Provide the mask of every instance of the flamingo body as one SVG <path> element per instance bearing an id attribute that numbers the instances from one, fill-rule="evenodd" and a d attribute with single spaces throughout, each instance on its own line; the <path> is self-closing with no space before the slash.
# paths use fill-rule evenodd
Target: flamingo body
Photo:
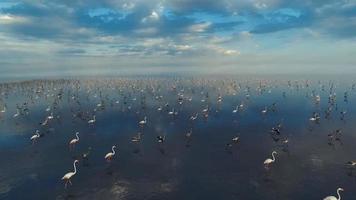
<path id="1" fill-rule="evenodd" d="M 339 192 L 341 191 L 345 191 L 341 188 L 338 188 L 337 191 L 338 198 L 334 196 L 328 196 L 323 199 L 324 200 L 341 200 L 341 197 Z"/>
<path id="2" fill-rule="evenodd" d="M 113 150 L 117 147 L 116 146 L 112 146 L 112 152 L 107 153 L 104 158 L 108 161 L 111 161 L 113 158 L 115 154 L 115 150 Z"/>

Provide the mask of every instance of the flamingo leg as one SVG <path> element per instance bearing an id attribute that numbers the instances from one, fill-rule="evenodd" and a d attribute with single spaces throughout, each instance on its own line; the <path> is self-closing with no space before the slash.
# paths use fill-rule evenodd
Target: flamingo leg
<path id="1" fill-rule="evenodd" d="M 70 179 L 69 180 L 70 185 L 72 185 L 72 183 Z"/>

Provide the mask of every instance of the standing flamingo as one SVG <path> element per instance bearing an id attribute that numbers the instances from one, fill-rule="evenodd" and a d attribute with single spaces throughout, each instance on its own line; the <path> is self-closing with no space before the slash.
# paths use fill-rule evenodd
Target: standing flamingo
<path id="1" fill-rule="evenodd" d="M 266 159 L 264 162 L 265 167 L 268 168 L 270 164 L 274 163 L 276 159 L 275 158 L 274 154 L 278 154 L 276 153 L 278 152 L 274 151 L 272 153 L 272 159 L 270 158 Z"/>
<path id="2" fill-rule="evenodd" d="M 337 191 L 338 198 L 337 198 L 334 196 L 328 196 L 323 199 L 324 200 L 341 200 L 341 197 L 339 192 L 341 191 L 345 191 L 344 190 L 343 188 L 338 188 Z"/>
<path id="3" fill-rule="evenodd" d="M 93 115 L 93 119 L 89 120 L 88 123 L 89 124 L 94 124 L 96 121 L 96 115 Z"/>
<path id="4" fill-rule="evenodd" d="M 140 121 L 139 124 L 140 125 L 142 126 L 146 124 L 147 122 L 147 117 L 145 115 L 144 120 Z"/>
<path id="5" fill-rule="evenodd" d="M 74 168 L 74 172 L 69 172 L 65 174 L 62 178 L 63 181 L 64 179 L 65 183 L 65 188 L 67 188 L 68 181 L 72 186 L 71 178 L 75 175 L 77 171 L 76 167 L 76 163 L 80 162 L 77 160 L 75 160 L 73 164 Z"/>
<path id="6" fill-rule="evenodd" d="M 19 109 L 16 109 L 16 112 L 13 116 L 13 118 L 15 118 L 19 116 L 20 114 L 20 113 Z"/>
<path id="7" fill-rule="evenodd" d="M 268 111 L 266 105 L 265 107 L 261 112 L 262 114 L 266 114 L 267 112 Z"/>
<path id="8" fill-rule="evenodd" d="M 238 104 L 232 112 L 233 113 L 237 113 L 238 111 Z"/>
<path id="9" fill-rule="evenodd" d="M 6 111 L 6 104 L 0 112 L 2 113 L 5 113 Z"/>
<path id="10" fill-rule="evenodd" d="M 40 138 L 39 130 L 36 130 L 35 134 L 29 139 L 33 142 L 31 143 L 34 144 L 38 138 Z"/>
<path id="11" fill-rule="evenodd" d="M 80 132 L 76 132 L 75 136 L 76 134 L 76 138 L 72 139 L 69 143 L 69 147 L 70 149 L 75 147 L 75 144 L 79 142 L 79 135 L 78 137 L 79 133 Z"/>
<path id="12" fill-rule="evenodd" d="M 113 159 L 113 157 L 115 154 L 115 150 L 113 150 L 117 147 L 115 146 L 116 145 L 112 146 L 112 152 L 107 153 L 104 158 L 109 162 Z"/>

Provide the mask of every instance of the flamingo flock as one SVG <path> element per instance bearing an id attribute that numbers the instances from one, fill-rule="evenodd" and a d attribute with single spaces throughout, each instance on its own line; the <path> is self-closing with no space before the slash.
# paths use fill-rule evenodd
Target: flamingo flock
<path id="1" fill-rule="evenodd" d="M 40 138 L 53 131 L 54 124 L 60 124 L 65 120 L 70 120 L 75 128 L 84 121 L 90 133 L 95 136 L 103 121 L 105 112 L 117 112 L 135 115 L 137 120 L 133 126 L 138 129 L 135 135 L 130 136 L 131 143 L 138 145 L 149 137 L 154 138 L 160 149 L 165 148 L 165 143 L 170 140 L 169 133 L 157 128 L 155 135 L 146 134 L 146 130 L 155 126 L 157 122 L 169 124 L 173 126 L 179 121 L 184 121 L 186 131 L 182 133 L 187 148 L 200 139 L 197 133 L 202 124 L 213 122 L 217 117 L 227 115 L 235 120 L 230 122 L 232 127 L 239 126 L 245 113 L 249 111 L 255 113 L 259 123 L 266 122 L 266 119 L 276 115 L 280 109 L 279 105 L 287 103 L 289 94 L 303 89 L 307 91 L 305 98 L 314 111 L 306 114 L 303 120 L 310 132 L 326 123 L 336 123 L 341 127 L 326 134 L 323 139 L 328 140 L 327 144 L 336 148 L 337 145 L 341 146 L 343 137 L 342 126 L 347 125 L 352 115 L 344 108 L 339 110 L 339 106 L 343 105 L 337 97 L 335 82 L 325 84 L 318 82 L 316 87 L 312 88 L 312 84 L 308 81 L 290 81 L 284 82 L 285 91 L 280 92 L 277 100 L 271 104 L 265 103 L 260 106 L 255 106 L 253 101 L 259 97 L 267 96 L 277 90 L 273 83 L 266 80 L 260 81 L 257 85 L 247 82 L 245 86 L 239 84 L 234 80 L 180 79 L 165 79 L 161 80 L 147 79 L 97 79 L 93 80 L 66 80 L 48 81 L 40 80 L 15 84 L 0 85 L 0 108 L 0 118 L 5 119 L 8 114 L 17 126 L 30 118 L 35 109 L 33 105 L 46 106 L 42 107 L 41 120 L 36 127 L 34 135 L 28 136 L 33 147 L 45 142 Z M 285 130 L 293 117 L 293 113 L 288 113 L 276 124 L 271 124 L 265 135 L 275 146 L 269 150 L 271 157 L 260 161 L 261 168 L 268 173 L 272 173 L 277 165 L 282 165 L 288 161 L 286 157 L 290 152 L 290 144 L 299 145 L 289 138 L 293 136 Z M 89 133 L 75 131 L 74 137 L 72 131 L 69 143 L 69 151 L 73 154 L 77 153 L 77 146 L 82 146 Z M 247 143 L 243 134 L 236 134 L 231 138 L 226 140 L 226 148 L 230 153 L 240 149 L 232 147 Z M 72 184 L 72 180 L 80 170 L 78 156 L 73 162 L 73 171 L 65 174 L 61 179 L 64 183 L 65 188 Z M 119 156 L 115 145 L 111 145 L 111 151 L 107 153 L 101 152 L 103 159 L 110 165 L 116 162 L 120 162 L 121 146 Z M 8 99 L 12 91 L 17 94 L 24 93 L 26 98 L 26 102 L 17 102 L 15 107 Z M 354 86 L 343 93 L 343 103 L 347 103 L 356 90 Z M 81 160 L 88 162 L 92 151 L 97 151 L 90 146 L 87 151 L 81 154 Z M 328 196 L 323 200 L 341 200 L 341 192 L 345 190 L 339 187 L 336 192 L 338 197 Z M 64 105 L 70 109 L 71 117 L 66 119 L 62 113 Z M 350 160 L 345 164 L 352 168 L 356 168 L 356 161 Z M 116 119 L 105 119 L 116 123 L 127 124 Z M 233 102 L 230 106 L 228 102 Z M 238 122 L 236 126 L 233 122 Z M 94 145 L 97 141 L 92 141 Z"/>

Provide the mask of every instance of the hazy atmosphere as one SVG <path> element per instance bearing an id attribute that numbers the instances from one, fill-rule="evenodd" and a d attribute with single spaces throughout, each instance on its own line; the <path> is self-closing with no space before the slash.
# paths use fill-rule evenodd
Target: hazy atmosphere
<path id="1" fill-rule="evenodd" d="M 98 1 L 86 0 L 53 0 L 21 1 L 1 0 L 0 5 L 0 77 L 38 76 L 57 75 L 55 76 L 82 75 L 146 74 L 178 72 L 209 73 L 354 73 L 356 61 L 356 0 L 292 0 L 288 1 L 276 0 L 149 0 L 104 0 Z"/>

